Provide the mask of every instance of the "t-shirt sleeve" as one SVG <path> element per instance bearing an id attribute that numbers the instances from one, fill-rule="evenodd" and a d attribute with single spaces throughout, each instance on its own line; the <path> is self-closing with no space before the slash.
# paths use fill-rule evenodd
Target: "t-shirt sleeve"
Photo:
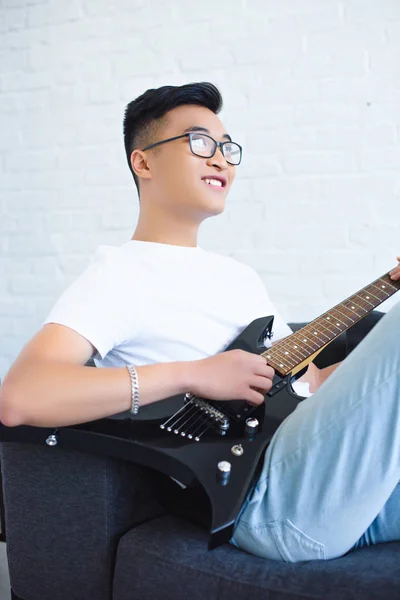
<path id="1" fill-rule="evenodd" d="M 109 253 L 104 251 L 99 247 L 93 256 L 88 266 L 61 295 L 42 324 L 53 323 L 60 324 L 70 328 L 88 340 L 96 348 L 101 359 L 124 339 L 123 325 L 120 321 L 120 295 L 118 276 L 118 271 Z"/>

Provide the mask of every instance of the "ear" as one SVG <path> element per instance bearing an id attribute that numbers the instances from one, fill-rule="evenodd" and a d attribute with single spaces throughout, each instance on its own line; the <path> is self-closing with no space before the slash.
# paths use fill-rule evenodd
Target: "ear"
<path id="1" fill-rule="evenodd" d="M 133 171 L 137 176 L 138 178 L 147 179 L 151 179 L 151 175 L 150 168 L 146 154 L 142 150 L 135 149 L 131 154 L 130 159 L 130 163 Z"/>

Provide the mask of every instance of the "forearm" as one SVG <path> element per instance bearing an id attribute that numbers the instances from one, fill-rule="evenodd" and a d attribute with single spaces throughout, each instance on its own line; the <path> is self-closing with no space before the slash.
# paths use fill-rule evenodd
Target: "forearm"
<path id="1" fill-rule="evenodd" d="M 320 374 L 319 377 L 320 381 L 320 385 L 332 374 L 343 361 L 340 361 L 336 363 L 327 367 L 320 369 L 319 370 Z"/>
<path id="2" fill-rule="evenodd" d="M 28 425 L 56 427 L 81 423 L 113 415 L 129 410 L 131 406 L 131 384 L 129 374 L 126 368 L 97 368 L 46 361 L 36 362 L 26 362 L 6 379 L 0 389 L 0 420 L 5 424 L 11 426 L 24 424 Z M 175 362 L 137 367 L 140 390 L 140 404 L 145 405 L 186 391 L 189 383 L 189 363 Z"/>
<path id="3" fill-rule="evenodd" d="M 311 393 L 315 393 L 322 384 L 336 369 L 340 365 L 342 361 L 339 362 L 324 368 L 319 369 L 312 361 L 308 366 L 307 370 L 303 376 L 297 380 L 303 382 L 309 383 Z"/>

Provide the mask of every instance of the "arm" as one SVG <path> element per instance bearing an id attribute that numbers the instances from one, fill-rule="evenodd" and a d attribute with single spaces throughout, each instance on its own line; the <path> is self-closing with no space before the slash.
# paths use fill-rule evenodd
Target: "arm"
<path id="1" fill-rule="evenodd" d="M 88 340 L 69 328 L 55 324 L 46 324 L 24 348 L 8 372 L 0 389 L 0 419 L 6 426 L 28 425 L 43 426 L 60 426 L 85 422 L 129 410 L 131 405 L 131 387 L 129 373 L 125 367 L 96 369 L 84 366 L 96 350 Z M 187 391 L 188 361 L 150 365 L 136 368 L 140 381 L 140 398 L 143 405 Z"/>
<path id="2" fill-rule="evenodd" d="M 0 390 L 0 420 L 7 426 L 27 425 L 55 427 L 81 423 L 128 411 L 131 405 L 131 387 L 129 374 L 125 367 L 93 369 L 84 365 L 96 349 L 88 340 L 70 328 L 50 322 L 27 344 L 7 375 Z M 263 402 L 265 393 L 271 389 L 274 370 L 265 364 L 265 359 L 253 353 L 237 349 L 198 360 L 162 363 L 142 366 L 137 368 L 140 390 L 140 403 L 144 405 L 189 391 L 193 394 L 217 400 L 227 400 L 242 399 L 257 405 Z"/>

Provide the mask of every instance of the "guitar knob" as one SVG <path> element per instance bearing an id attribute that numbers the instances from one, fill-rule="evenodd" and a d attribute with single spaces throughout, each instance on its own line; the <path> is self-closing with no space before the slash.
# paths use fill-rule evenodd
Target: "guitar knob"
<path id="1" fill-rule="evenodd" d="M 220 484 L 225 486 L 228 482 L 230 476 L 231 470 L 231 463 L 227 461 L 220 461 L 217 466 L 217 478 Z"/>
<path id="2" fill-rule="evenodd" d="M 230 474 L 231 470 L 231 463 L 227 461 L 220 461 L 218 464 L 218 473 L 223 476 L 227 476 Z"/>
<path id="3" fill-rule="evenodd" d="M 247 419 L 246 420 L 245 430 L 248 435 L 253 436 L 257 432 L 259 425 L 259 421 L 255 418 L 251 417 Z"/>
<path id="4" fill-rule="evenodd" d="M 54 435 L 49 435 L 46 440 L 46 444 L 51 447 L 56 446 L 58 442 L 57 437 L 57 435 L 56 435 L 52 434 Z"/>

